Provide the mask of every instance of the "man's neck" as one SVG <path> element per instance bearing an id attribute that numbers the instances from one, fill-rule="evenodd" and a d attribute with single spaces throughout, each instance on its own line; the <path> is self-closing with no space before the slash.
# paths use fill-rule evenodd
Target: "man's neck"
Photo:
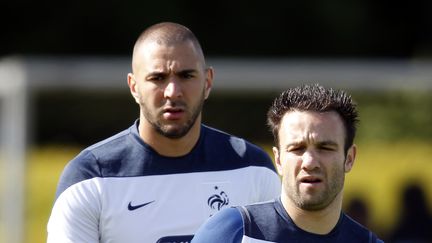
<path id="1" fill-rule="evenodd" d="M 301 209 L 292 203 L 290 199 L 286 195 L 282 195 L 282 203 L 284 207 L 288 214 L 296 225 L 300 228 L 306 231 L 311 233 L 324 235 L 331 232 L 338 222 L 341 214 L 342 200 L 342 193 L 341 191 L 329 206 L 321 210 L 315 211 L 308 211 Z"/>
<path id="2" fill-rule="evenodd" d="M 140 136 L 144 141 L 147 144 L 155 150 L 159 154 L 163 156 L 172 157 L 176 157 L 183 156 L 189 153 L 193 149 L 196 144 L 198 140 L 200 135 L 201 123 L 197 120 L 188 133 L 184 136 L 180 138 L 173 139 L 162 135 L 153 129 L 150 124 L 145 124 L 146 122 L 141 119 L 138 127 Z"/>

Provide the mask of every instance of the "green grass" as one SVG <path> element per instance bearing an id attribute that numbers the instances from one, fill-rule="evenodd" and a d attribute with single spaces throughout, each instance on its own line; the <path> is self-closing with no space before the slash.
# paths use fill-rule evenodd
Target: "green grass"
<path id="1" fill-rule="evenodd" d="M 370 209 L 371 227 L 381 235 L 388 233 L 395 224 L 400 211 L 400 191 L 405 183 L 413 179 L 420 180 L 426 187 L 429 202 L 432 202 L 432 164 L 432 155 L 431 144 L 424 142 L 407 141 L 395 143 L 365 143 L 359 144 L 358 156 L 352 171 L 347 175 L 344 200 L 347 202 L 356 195 L 365 199 Z M 25 239 L 27 243 L 39 243 L 46 242 L 46 226 L 54 198 L 56 183 L 65 164 L 79 152 L 79 148 L 57 147 L 45 147 L 31 150 L 28 156 L 27 178 L 26 213 L 26 234 Z M 270 153 L 270 146 L 264 146 L 266 150 Z"/>

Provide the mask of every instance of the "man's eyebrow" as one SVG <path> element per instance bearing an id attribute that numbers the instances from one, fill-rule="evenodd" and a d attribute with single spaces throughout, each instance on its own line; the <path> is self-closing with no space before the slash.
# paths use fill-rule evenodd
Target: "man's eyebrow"
<path id="1" fill-rule="evenodd" d="M 192 73 L 197 72 L 197 70 L 193 69 L 183 69 L 185 70 L 181 70 L 174 73 L 177 74 Z"/>
<path id="2" fill-rule="evenodd" d="M 316 143 L 316 145 L 321 146 L 338 146 L 338 143 L 334 141 L 330 140 L 323 140 L 325 141 L 320 141 Z M 291 146 L 301 146 L 305 144 L 306 143 L 302 141 L 298 141 L 296 142 L 292 142 L 285 145 L 286 149 L 287 148 Z"/>
<path id="3" fill-rule="evenodd" d="M 176 71 L 175 74 L 184 73 L 186 73 L 199 72 L 195 69 L 184 69 L 182 70 Z M 150 72 L 146 75 L 150 76 L 153 75 L 157 75 L 164 74 L 168 73 L 168 72 L 160 70 L 160 71 L 157 70 L 155 71 Z"/>
<path id="4" fill-rule="evenodd" d="M 292 146 L 300 146 L 304 144 L 304 142 L 300 141 L 294 141 L 296 142 L 292 142 L 285 145 L 285 148 L 288 148 Z"/>
<path id="5" fill-rule="evenodd" d="M 321 141 L 317 143 L 319 146 L 333 146 L 337 147 L 338 145 L 338 143 L 334 141 L 330 140 L 323 140 L 325 141 Z"/>
<path id="6" fill-rule="evenodd" d="M 145 76 L 149 76 L 158 75 L 165 74 L 165 72 L 163 71 L 153 71 L 149 73 Z"/>

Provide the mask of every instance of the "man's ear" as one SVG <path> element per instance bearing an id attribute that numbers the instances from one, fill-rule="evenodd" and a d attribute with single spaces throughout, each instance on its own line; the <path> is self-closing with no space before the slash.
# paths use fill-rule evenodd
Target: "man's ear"
<path id="1" fill-rule="evenodd" d="M 127 78 L 128 85 L 131 93 L 137 104 L 138 102 L 139 104 L 139 94 L 138 94 L 136 81 L 133 73 L 128 73 Z"/>
<path id="2" fill-rule="evenodd" d="M 282 165 L 280 159 L 280 154 L 278 148 L 274 146 L 273 148 L 272 146 L 272 150 L 274 155 L 275 165 L 278 173 L 281 177 L 283 174 L 283 170 Z"/>
<path id="3" fill-rule="evenodd" d="M 209 97 L 212 86 L 213 85 L 214 71 L 212 67 L 208 67 L 207 69 L 206 67 L 206 71 L 205 90 L 205 98 L 207 99 Z"/>
<path id="4" fill-rule="evenodd" d="M 348 173 L 352 168 L 354 164 L 355 158 L 356 158 L 357 148 L 355 144 L 354 144 L 348 149 L 344 165 L 345 173 Z"/>

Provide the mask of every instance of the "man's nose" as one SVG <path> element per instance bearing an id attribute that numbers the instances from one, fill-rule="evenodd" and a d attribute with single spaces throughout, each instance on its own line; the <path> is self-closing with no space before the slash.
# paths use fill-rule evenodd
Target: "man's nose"
<path id="1" fill-rule="evenodd" d="M 314 169 L 319 167 L 319 157 L 317 152 L 312 149 L 305 151 L 302 157 L 302 169 L 307 170 L 314 170 Z"/>
<path id="2" fill-rule="evenodd" d="M 164 92 L 164 97 L 167 98 L 176 98 L 181 96 L 182 94 L 181 85 L 179 81 L 175 78 L 170 78 L 167 82 Z"/>

